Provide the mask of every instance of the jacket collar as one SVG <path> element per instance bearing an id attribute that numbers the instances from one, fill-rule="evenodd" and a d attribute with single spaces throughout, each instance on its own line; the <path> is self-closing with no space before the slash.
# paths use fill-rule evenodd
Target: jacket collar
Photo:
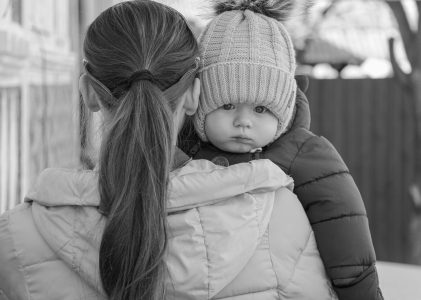
<path id="1" fill-rule="evenodd" d="M 292 190 L 294 181 L 279 168 L 268 160 L 263 159 L 241 164 L 233 165 L 226 168 L 218 166 L 207 160 L 192 160 L 180 150 L 176 149 L 173 166 L 173 170 L 170 174 L 168 211 L 172 212 L 210 204 L 244 193 L 249 193 L 275 190 L 283 186 Z M 95 207 L 100 209 L 100 198 L 98 188 L 98 172 L 90 170 L 46 169 L 38 177 L 36 183 L 25 199 L 26 202 L 36 202 L 40 205 L 48 207 L 68 206 Z"/>
<path id="2" fill-rule="evenodd" d="M 74 170 L 58 168 L 51 168 L 43 171 L 38 177 L 34 185 L 25 198 L 25 202 L 30 202 L 35 201 L 42 205 L 49 206 L 74 205 L 77 206 L 99 206 L 98 177 L 98 172 L 97 168 L 93 170 Z M 173 160 L 172 171 L 176 170 L 186 165 L 191 159 L 182 151 L 176 147 Z"/>
<path id="3" fill-rule="evenodd" d="M 182 167 L 188 163 L 191 159 L 187 154 L 183 152 L 180 148 L 176 147 L 175 146 L 175 151 L 171 171 L 173 171 Z"/>
<path id="4" fill-rule="evenodd" d="M 311 120 L 310 114 L 309 103 L 307 98 L 303 91 L 299 89 L 297 89 L 296 102 L 295 111 L 295 115 L 294 113 L 292 124 L 290 124 L 289 130 L 297 129 L 298 128 L 302 128 L 309 129 Z"/>

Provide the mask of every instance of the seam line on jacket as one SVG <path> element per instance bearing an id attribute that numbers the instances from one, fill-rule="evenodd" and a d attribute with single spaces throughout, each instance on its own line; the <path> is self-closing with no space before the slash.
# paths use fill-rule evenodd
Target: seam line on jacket
<path id="1" fill-rule="evenodd" d="M 257 226 L 259 237 L 261 236 L 263 238 L 264 233 L 265 235 L 266 229 L 262 234 L 262 227 L 260 222 L 259 221 L 259 213 L 257 205 L 257 200 L 255 196 L 249 193 L 245 193 L 245 197 L 250 197 L 253 201 L 254 210 L 255 216 L 254 220 L 255 220 Z"/>
<path id="2" fill-rule="evenodd" d="M 327 268 L 330 270 L 340 269 L 346 267 L 350 267 L 358 269 L 358 274 L 353 276 L 339 277 L 332 278 L 332 280 L 336 287 L 335 281 L 340 280 L 354 280 L 362 275 L 365 271 L 369 269 L 370 266 L 364 265 L 345 265 L 343 266 L 335 266 Z"/>
<path id="3" fill-rule="evenodd" d="M 272 270 L 275 276 L 276 280 L 276 291 L 279 298 L 281 299 L 280 290 L 279 277 L 275 269 L 275 267 L 273 261 L 271 248 L 270 237 L 270 221 L 269 219 L 269 223 L 264 233 L 264 235 L 267 233 L 268 252 L 270 264 L 271 264 Z M 274 207 L 274 204 L 273 205 Z M 263 236 L 262 237 L 263 239 Z"/>
<path id="4" fill-rule="evenodd" d="M 210 265 L 208 251 L 208 245 L 206 241 L 206 236 L 205 231 L 199 209 L 201 208 L 196 208 L 197 213 L 201 228 L 202 228 L 203 239 L 204 243 L 204 247 L 206 258 L 207 271 L 208 289 L 207 287 L 208 294 L 207 298 L 210 299 L 210 284 L 209 267 Z"/>
<path id="5" fill-rule="evenodd" d="M 312 222 L 311 224 L 312 226 L 315 225 L 326 222 L 335 221 L 339 219 L 345 218 L 356 217 L 363 217 L 367 218 L 367 215 L 365 214 L 359 214 L 355 213 L 357 214 L 351 214 L 343 215 L 336 217 L 332 217 L 328 219 L 320 220 L 322 221 Z"/>
<path id="6" fill-rule="evenodd" d="M 77 214 L 76 209 L 73 210 L 73 216 L 72 233 L 72 237 L 70 241 L 68 243 L 70 247 L 70 249 L 72 253 L 72 258 L 71 267 L 74 271 L 79 272 L 80 270 L 80 264 L 76 261 L 78 261 L 75 248 L 77 248 L 76 245 L 76 229 L 77 223 L 76 225 L 77 219 Z M 67 243 L 61 247 L 62 248 L 64 248 L 65 247 Z"/>
<path id="7" fill-rule="evenodd" d="M 347 170 L 342 170 L 344 171 L 340 171 L 336 172 L 321 176 L 301 184 L 295 186 L 295 189 L 301 188 L 305 186 L 321 180 L 326 179 L 330 177 L 337 176 L 345 174 L 349 174 L 351 173 Z"/>
<path id="8" fill-rule="evenodd" d="M 170 281 L 172 290 L 175 292 L 176 290 L 173 276 L 171 274 L 169 269 L 168 264 L 165 264 L 165 269 L 167 277 L 169 280 Z"/>
<path id="9" fill-rule="evenodd" d="M 373 263 L 369 264 L 354 264 L 342 265 L 329 267 L 329 269 L 339 268 L 348 267 L 366 267 L 366 269 L 367 269 L 375 264 Z"/>
<path id="10" fill-rule="evenodd" d="M 235 295 L 227 296 L 229 297 L 219 298 L 212 298 L 215 299 L 228 299 L 235 298 L 239 296 L 242 296 L 251 294 L 255 294 L 269 291 L 274 290 L 278 290 L 274 288 L 265 288 L 263 289 L 252 291 L 248 291 L 240 293 L 236 293 Z"/>
<path id="11" fill-rule="evenodd" d="M 300 146 L 293 159 L 292 160 L 287 173 L 290 174 L 291 174 L 291 170 L 293 165 L 294 165 L 296 159 L 300 153 L 302 149 L 307 142 L 315 136 L 311 136 L 305 140 Z"/>
<path id="12" fill-rule="evenodd" d="M 363 270 L 360 274 L 355 277 L 355 279 L 361 277 L 361 276 L 363 277 L 359 280 L 361 281 L 365 279 L 367 277 L 374 273 L 375 274 L 377 273 L 375 268 L 372 268 L 371 266 Z M 334 280 L 352 279 L 352 277 L 350 278 L 338 278 Z M 365 274 L 363 274 L 367 271 L 370 271 Z"/>
<path id="13" fill-rule="evenodd" d="M 27 292 L 28 299 L 32 299 L 32 298 L 27 282 L 26 266 L 23 266 L 21 257 L 20 256 L 16 246 L 16 241 L 13 234 L 12 235 L 10 214 L 9 213 L 7 217 L 8 219 L 7 225 L 8 229 L 10 236 L 10 237 L 13 243 L 13 251 L 17 262 L 18 270 L 22 270 L 22 278 L 23 276 L 25 282 L 24 283 L 26 292 Z M 27 209 L 30 209 L 31 216 L 32 214 L 32 205 L 30 206 L 28 205 Z M 32 219 L 34 222 L 33 218 Z"/>
<path id="14" fill-rule="evenodd" d="M 298 264 L 303 256 L 304 251 L 307 249 L 311 236 L 312 232 L 311 227 L 310 228 L 307 240 L 301 252 L 294 265 L 293 271 L 290 278 L 288 278 L 288 283 L 285 287 L 285 291 L 288 288 L 292 281 L 292 280 L 294 277 L 297 267 Z"/>
<path id="15" fill-rule="evenodd" d="M 269 242 L 270 236 L 268 231 L 268 246 L 269 258 L 272 268 L 272 270 L 275 276 L 276 280 L 276 292 L 279 298 L 281 299 L 281 290 L 279 282 L 279 277 L 276 271 L 275 272 L 275 267 L 273 262 L 271 249 L 270 246 L 270 240 Z"/>

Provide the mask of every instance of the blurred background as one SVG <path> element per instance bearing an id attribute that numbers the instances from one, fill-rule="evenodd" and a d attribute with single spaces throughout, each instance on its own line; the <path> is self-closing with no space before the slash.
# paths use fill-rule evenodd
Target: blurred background
<path id="1" fill-rule="evenodd" d="M 296 13 L 293 19 L 287 24 L 295 44 L 299 66 L 296 73 L 310 76 L 310 84 L 307 93 L 311 107 L 313 131 L 328 138 L 338 150 L 349 167 L 365 201 L 375 248 L 379 260 L 421 265 L 421 31 L 419 14 L 421 3 L 414 0 L 318 0 L 312 8 Z M 87 127 L 80 125 L 93 118 L 85 114 L 79 98 L 77 84 L 81 69 L 81 45 L 87 25 L 104 9 L 121 1 L 109 0 L 0 0 L 0 213 L 20 203 L 39 172 L 46 167 L 93 167 L 89 155 L 96 146 L 87 143 L 87 135 L 96 135 L 95 121 L 86 122 Z M 211 17 L 209 2 L 194 0 L 161 0 L 183 12 L 198 35 Z"/>

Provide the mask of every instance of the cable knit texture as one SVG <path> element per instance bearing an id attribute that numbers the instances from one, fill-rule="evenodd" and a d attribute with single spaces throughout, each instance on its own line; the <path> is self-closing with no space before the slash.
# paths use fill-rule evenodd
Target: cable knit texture
<path id="1" fill-rule="evenodd" d="M 235 103 L 248 103 L 267 107 L 279 120 L 278 130 L 275 138 L 279 137 L 285 130 L 291 118 L 295 101 L 296 83 L 294 77 L 296 67 L 295 54 L 290 36 L 281 22 L 267 16 L 247 10 L 235 10 L 225 12 L 216 17 L 207 27 L 199 39 L 202 53 L 200 74 L 201 84 L 201 93 L 199 106 L 195 118 L 195 128 L 202 140 L 207 141 L 204 125 L 206 115 L 224 104 Z"/>

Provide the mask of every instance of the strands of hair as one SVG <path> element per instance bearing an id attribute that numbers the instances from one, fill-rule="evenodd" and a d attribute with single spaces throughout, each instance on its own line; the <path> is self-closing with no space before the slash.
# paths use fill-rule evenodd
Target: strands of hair
<path id="1" fill-rule="evenodd" d="M 173 112 L 179 103 L 179 99 L 168 99 L 162 91 L 176 83 L 195 63 L 195 59 L 199 54 L 199 47 L 183 16 L 173 9 L 157 2 L 144 0 L 122 2 L 104 11 L 88 28 L 83 47 L 90 74 L 95 80 L 91 86 L 96 91 L 103 106 L 109 111 L 111 118 L 105 123 L 99 159 L 98 183 L 100 198 L 100 210 L 107 218 L 101 242 L 99 254 L 99 268 L 102 287 L 110 300 L 140 299 L 160 300 L 165 298 L 164 276 L 165 272 L 164 256 L 167 243 L 166 215 L 167 191 L 173 151 Z M 127 82 L 140 70 L 149 70 L 157 80 L 134 80 L 128 86 Z"/>
<path id="2" fill-rule="evenodd" d="M 289 20 L 293 16 L 298 15 L 305 11 L 309 7 L 313 5 L 313 0 L 295 0 L 297 1 L 291 0 L 229 0 L 223 1 L 219 0 L 215 0 L 214 8 L 216 15 L 222 14 L 227 11 L 240 10 L 249 10 L 266 16 L 278 20 L 276 21 L 284 22 Z"/>

